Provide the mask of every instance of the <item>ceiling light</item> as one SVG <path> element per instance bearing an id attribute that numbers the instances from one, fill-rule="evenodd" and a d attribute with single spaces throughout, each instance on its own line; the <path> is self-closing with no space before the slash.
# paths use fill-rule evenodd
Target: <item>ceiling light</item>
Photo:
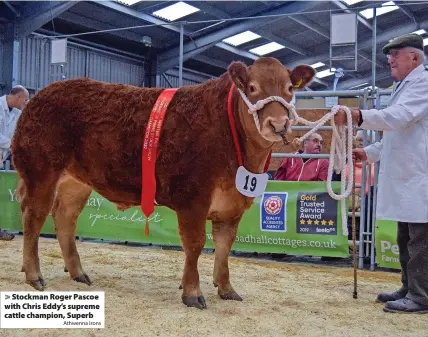
<path id="1" fill-rule="evenodd" d="M 334 68 L 330 68 L 332 69 L 327 69 L 316 73 L 316 77 L 321 78 L 333 75 L 336 69 Z"/>
<path id="2" fill-rule="evenodd" d="M 261 37 L 261 36 L 250 31 L 247 31 L 243 32 L 227 38 L 222 41 L 226 43 L 227 43 L 234 46 L 237 46 L 256 39 Z"/>
<path id="3" fill-rule="evenodd" d="M 252 53 L 259 55 L 259 56 L 274 52 L 275 51 L 285 48 L 286 47 L 275 42 L 272 42 L 267 44 L 248 50 Z"/>
<path id="4" fill-rule="evenodd" d="M 120 2 L 130 6 L 143 0 L 118 0 L 118 2 Z"/>
<path id="5" fill-rule="evenodd" d="M 396 10 L 398 10 L 398 6 L 395 6 L 395 4 L 393 1 L 389 1 L 389 2 L 384 3 L 383 2 L 382 7 L 377 7 L 376 10 L 376 16 L 379 16 L 390 12 Z M 367 19 L 369 19 L 373 18 L 373 8 L 369 8 L 358 12 Z"/>
<path id="6" fill-rule="evenodd" d="M 200 10 L 199 9 L 184 2 L 179 2 L 172 5 L 159 10 L 152 13 L 153 15 L 158 17 L 169 21 L 173 21 L 178 19 L 196 12 Z"/>
<path id="7" fill-rule="evenodd" d="M 413 34 L 416 34 L 421 35 L 426 34 L 426 31 L 423 29 L 418 30 L 411 33 Z"/>
<path id="8" fill-rule="evenodd" d="M 362 0 L 341 0 L 349 6 L 353 5 L 359 2 L 364 1 Z"/>
<path id="9" fill-rule="evenodd" d="M 315 69 L 320 67 L 325 66 L 325 64 L 321 62 L 317 62 L 317 63 L 310 65 L 311 67 Z"/>

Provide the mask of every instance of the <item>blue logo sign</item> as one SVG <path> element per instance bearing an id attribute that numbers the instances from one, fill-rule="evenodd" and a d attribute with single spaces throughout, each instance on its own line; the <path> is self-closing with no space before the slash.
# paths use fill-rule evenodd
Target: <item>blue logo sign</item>
<path id="1" fill-rule="evenodd" d="M 261 231 L 283 232 L 287 232 L 286 219 L 286 213 L 288 194 L 287 192 L 264 192 L 260 205 L 260 227 Z"/>

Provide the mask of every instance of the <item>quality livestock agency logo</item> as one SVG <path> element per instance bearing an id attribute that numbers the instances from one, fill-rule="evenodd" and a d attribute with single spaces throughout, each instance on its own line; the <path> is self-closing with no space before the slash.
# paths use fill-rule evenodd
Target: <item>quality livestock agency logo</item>
<path id="1" fill-rule="evenodd" d="M 287 192 L 264 192 L 260 205 L 260 227 L 261 231 L 280 232 L 287 232 L 286 219 L 286 213 L 288 194 Z"/>
<path id="2" fill-rule="evenodd" d="M 283 204 L 283 203 L 280 197 L 276 196 L 272 196 L 268 198 L 267 198 L 264 203 L 264 208 L 266 212 L 270 215 L 277 215 L 281 211 Z"/>

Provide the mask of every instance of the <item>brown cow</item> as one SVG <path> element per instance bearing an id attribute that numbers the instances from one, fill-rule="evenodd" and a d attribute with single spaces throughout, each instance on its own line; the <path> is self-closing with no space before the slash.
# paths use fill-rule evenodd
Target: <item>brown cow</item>
<path id="1" fill-rule="evenodd" d="M 242 195 L 236 188 L 235 179 L 238 163 L 227 112 L 228 93 L 234 82 L 232 105 L 245 168 L 252 173 L 263 173 L 264 165 L 274 142 L 281 141 L 285 129 L 290 133 L 288 113 L 283 104 L 273 100 L 257 112 L 261 131 L 256 128 L 254 119 L 236 88 L 240 88 L 252 103 L 274 95 L 290 102 L 293 96 L 293 88 L 302 89 L 312 80 L 315 73 L 313 68 L 303 65 L 290 71 L 274 58 L 259 58 L 250 68 L 239 62 L 233 62 L 222 76 L 199 85 L 180 88 L 167 109 L 161 132 L 156 163 L 156 202 L 177 212 L 180 236 L 185 255 L 184 271 L 181 284 L 183 304 L 194 307 L 207 308 L 199 286 L 198 259 L 206 240 L 205 226 L 207 219 L 212 220 L 212 231 L 215 244 L 215 259 L 213 281 L 222 299 L 243 300 L 234 290 L 229 279 L 228 256 L 236 236 L 238 224 L 244 212 L 250 207 L 254 198 Z M 22 268 L 26 275 L 26 282 L 38 290 L 44 289 L 45 284 L 40 267 L 38 249 L 40 231 L 51 209 L 66 268 L 73 280 L 91 285 L 91 281 L 82 268 L 75 243 L 76 221 L 93 189 L 122 209 L 140 205 L 142 185 L 142 141 L 151 111 L 162 88 L 140 88 L 128 85 L 104 83 L 88 79 L 73 79 L 54 83 L 43 89 L 29 102 L 18 121 L 12 147 L 14 165 L 20 177 L 18 191 L 21 203 L 24 239 Z"/>

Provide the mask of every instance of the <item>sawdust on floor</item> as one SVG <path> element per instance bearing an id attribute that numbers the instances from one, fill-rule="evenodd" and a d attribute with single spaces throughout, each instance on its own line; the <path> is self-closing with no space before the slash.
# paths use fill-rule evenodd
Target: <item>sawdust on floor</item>
<path id="1" fill-rule="evenodd" d="M 400 277 L 398 273 L 358 271 L 358 299 L 353 299 L 353 272 L 352 268 L 317 266 L 303 264 L 266 261 L 230 257 L 231 280 L 235 289 L 244 298 L 244 302 L 224 301 L 219 298 L 212 284 L 213 254 L 205 254 L 200 257 L 199 266 L 201 287 L 208 305 L 206 310 L 188 308 L 181 303 L 181 291 L 177 289 L 180 283 L 184 259 L 183 252 L 149 248 L 85 242 L 77 243 L 83 267 L 94 283 L 91 287 L 71 281 L 63 269 L 63 262 L 57 241 L 53 239 L 41 238 L 39 247 L 42 271 L 47 282 L 46 291 L 105 291 L 105 329 L 1 329 L 0 336 L 41 336 L 45 337 L 62 336 L 116 337 L 129 336 L 295 336 L 418 336 L 428 336 L 428 320 L 426 315 L 411 315 L 384 313 L 381 305 L 374 302 L 377 293 L 386 290 L 395 290 L 400 284 Z M 22 236 L 17 236 L 12 242 L 0 242 L 1 255 L 0 291 L 34 291 L 24 281 L 24 274 L 20 272 L 22 257 Z"/>

